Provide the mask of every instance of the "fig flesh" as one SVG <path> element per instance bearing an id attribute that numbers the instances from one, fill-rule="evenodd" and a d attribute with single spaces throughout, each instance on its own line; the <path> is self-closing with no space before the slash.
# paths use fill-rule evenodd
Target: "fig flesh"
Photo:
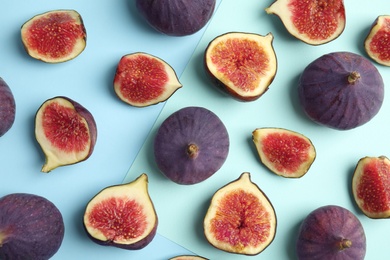
<path id="1" fill-rule="evenodd" d="M 378 157 L 364 157 L 359 160 L 355 169 L 352 180 L 352 192 L 357 205 L 366 216 L 375 219 L 390 218 L 390 160 L 384 156 L 380 156 Z"/>
<path id="2" fill-rule="evenodd" d="M 15 120 L 16 106 L 14 97 L 12 91 L 6 82 L 0 77 L 0 137 L 4 135 L 12 126 Z"/>
<path id="3" fill-rule="evenodd" d="M 238 32 L 229 32 L 213 39 L 207 46 L 204 57 L 205 69 L 214 84 L 239 101 L 253 101 L 257 99 L 267 91 L 275 76 L 277 71 L 277 61 L 275 52 L 272 45 L 273 39 L 273 35 L 270 33 L 264 36 L 258 34 Z"/>
<path id="4" fill-rule="evenodd" d="M 335 39 L 341 35 L 345 28 L 346 22 L 346 15 L 343 0 L 277 0 L 264 10 L 269 14 L 273 14 L 279 17 L 287 30 L 291 35 L 305 43 L 312 45 L 319 45 L 327 43 Z"/>
<path id="5" fill-rule="evenodd" d="M 133 181 L 128 183 L 107 187 L 94 196 L 87 205 L 84 213 L 83 224 L 89 238 L 94 242 L 100 245 L 109 246 L 130 250 L 136 250 L 141 249 L 148 245 L 154 238 L 157 230 L 158 222 L 158 218 L 152 201 L 149 195 L 148 188 L 148 175 L 144 173 Z"/>
<path id="6" fill-rule="evenodd" d="M 372 25 L 368 34 L 365 40 L 364 45 L 366 51 L 369 57 L 376 61 L 378 63 L 386 66 L 390 66 L 390 47 L 389 49 L 390 43 L 390 15 L 382 15 L 377 17 Z"/>
<path id="7" fill-rule="evenodd" d="M 84 51 L 86 44 L 86 32 L 82 18 L 78 12 L 74 10 L 53 10 L 35 16 L 23 24 L 21 28 L 21 36 L 23 44 L 28 54 L 34 58 L 49 63 L 58 63 L 67 61 L 73 59 Z"/>
<path id="8" fill-rule="evenodd" d="M 306 115 L 315 122 L 328 127 L 340 130 L 347 130 L 355 128 L 364 124 L 371 120 L 379 111 L 382 105 L 384 98 L 384 82 L 377 68 L 367 59 L 357 54 L 349 52 L 334 52 L 321 56 L 312 62 L 305 68 L 300 77 L 298 85 L 298 90 L 300 103 Z"/>
<path id="9" fill-rule="evenodd" d="M 316 156 L 316 150 L 310 139 L 299 133 L 290 130 L 279 128 L 257 128 L 252 133 L 252 138 L 261 161 L 267 168 L 277 175 L 289 178 L 299 178 L 306 174 L 314 161 Z"/>
<path id="10" fill-rule="evenodd" d="M 57 253 L 62 243 L 64 236 L 64 224 L 61 212 L 52 202 L 45 198 L 34 194 L 20 193 L 12 193 L 0 198 L 0 259 L 6 260 L 9 259 L 23 259 L 46 260 L 50 258 Z"/>
<path id="11" fill-rule="evenodd" d="M 342 207 L 334 205 L 326 205 L 318 208 L 311 212 L 302 222 L 298 232 L 298 236 L 296 246 L 297 255 L 299 260 L 325 259 L 364 260 L 366 250 L 366 236 L 362 225 L 357 217 L 350 211 Z"/>
<path id="12" fill-rule="evenodd" d="M 204 233 L 209 243 L 218 249 L 232 253 L 248 255 L 256 255 L 260 253 L 273 242 L 276 232 L 276 227 L 277 221 L 275 211 L 270 201 L 259 187 L 250 180 L 250 173 L 244 171 L 239 178 L 229 183 L 218 190 L 213 196 L 211 202 L 204 219 Z"/>
<path id="13" fill-rule="evenodd" d="M 136 0 L 136 7 L 139 12 L 153 28 L 161 33 L 172 36 L 185 36 L 193 34 L 203 28 L 212 17 L 216 4 L 216 0 L 200 0 L 196 1 L 186 0 L 161 0 L 157 1 L 151 0 Z"/>
<path id="14" fill-rule="evenodd" d="M 143 107 L 156 104 L 165 101 L 178 89 L 182 87 L 174 70 L 171 66 L 161 59 L 146 53 L 137 52 L 123 56 L 118 64 L 114 80 L 114 91 L 121 100 L 133 106 L 139 107 Z"/>
<path id="15" fill-rule="evenodd" d="M 95 121 L 91 113 L 81 105 L 68 97 L 58 96 L 47 100 L 41 105 L 36 114 L 35 119 L 35 137 L 45 155 L 45 162 L 42 168 L 42 172 L 48 172 L 60 166 L 74 164 L 88 159 L 92 154 L 97 138 L 97 130 Z"/>
<path id="16" fill-rule="evenodd" d="M 157 132 L 154 142 L 154 154 L 156 163 L 161 172 L 169 179 L 179 184 L 189 185 L 201 182 L 209 178 L 222 167 L 228 155 L 229 149 L 229 136 L 225 126 L 218 116 L 208 109 L 201 107 L 185 107 L 176 111 L 163 121 Z"/>

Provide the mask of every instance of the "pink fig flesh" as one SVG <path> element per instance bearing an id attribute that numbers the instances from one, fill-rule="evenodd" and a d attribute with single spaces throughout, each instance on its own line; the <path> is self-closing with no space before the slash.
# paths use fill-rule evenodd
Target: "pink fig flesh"
<path id="1" fill-rule="evenodd" d="M 364 45 L 366 51 L 369 56 L 378 63 L 386 66 L 390 66 L 390 47 L 389 49 L 390 43 L 390 15 L 382 15 L 378 16 L 372 25 L 370 30 L 365 40 Z"/>

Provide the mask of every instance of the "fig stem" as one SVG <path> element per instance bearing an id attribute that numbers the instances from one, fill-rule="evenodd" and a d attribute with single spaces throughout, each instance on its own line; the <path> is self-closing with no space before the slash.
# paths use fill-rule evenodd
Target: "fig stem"
<path id="1" fill-rule="evenodd" d="M 339 243 L 339 245 L 338 246 L 340 251 L 344 250 L 345 249 L 350 248 L 352 245 L 352 241 L 348 239 L 342 239 Z"/>
<path id="2" fill-rule="evenodd" d="M 351 84 L 353 84 L 358 81 L 359 78 L 360 80 L 360 76 L 361 77 L 359 72 L 355 71 L 354 71 L 350 73 L 348 77 L 348 82 Z"/>
<path id="3" fill-rule="evenodd" d="M 197 145 L 192 143 L 187 146 L 187 151 L 186 151 L 190 158 L 195 159 L 198 155 L 199 149 Z"/>

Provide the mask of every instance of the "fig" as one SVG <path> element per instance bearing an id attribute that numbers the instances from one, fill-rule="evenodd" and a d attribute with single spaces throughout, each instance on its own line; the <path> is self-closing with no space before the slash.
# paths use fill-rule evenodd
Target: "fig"
<path id="1" fill-rule="evenodd" d="M 4 135 L 12 126 L 15 120 L 16 106 L 14 97 L 12 91 L 6 82 L 0 77 L 0 137 Z"/>
<path id="2" fill-rule="evenodd" d="M 21 38 L 26 51 L 33 58 L 49 63 L 58 63 L 67 61 L 73 59 L 83 52 L 86 46 L 86 32 L 82 17 L 80 15 L 76 10 L 53 10 L 34 16 L 22 25 L 21 30 Z"/>
<path id="3" fill-rule="evenodd" d="M 274 208 L 264 192 L 254 183 L 251 180 L 249 172 L 243 172 L 239 178 L 229 183 L 216 191 L 212 198 L 211 202 L 204 219 L 204 233 L 207 240 L 211 245 L 218 249 L 231 253 L 247 255 L 256 255 L 260 253 L 271 244 L 275 236 L 277 220 Z"/>
<path id="4" fill-rule="evenodd" d="M 161 33 L 172 36 L 186 36 L 194 34 L 205 26 L 212 17 L 216 4 L 216 0 L 200 0 L 196 1 L 186 0 L 136 0 L 136 8 L 144 19 L 148 22 L 150 26 Z"/>
<path id="5" fill-rule="evenodd" d="M 121 100 L 133 106 L 139 107 L 143 107 L 159 103 L 165 101 L 178 89 L 182 87 L 174 70 L 171 66 L 161 59 L 146 53 L 137 52 L 123 56 L 118 64 L 114 80 L 114 91 Z"/>
<path id="6" fill-rule="evenodd" d="M 204 57 L 205 69 L 207 74 L 215 85 L 239 101 L 253 101 L 257 99 L 267 91 L 275 76 L 277 71 L 277 58 L 272 44 L 273 40 L 273 36 L 271 32 L 264 36 L 259 34 L 239 32 L 230 32 L 221 35 L 211 40 L 206 49 Z"/>
<path id="7" fill-rule="evenodd" d="M 381 65 L 390 66 L 390 50 L 388 46 L 390 45 L 390 15 L 380 15 L 374 21 L 364 42 L 364 47 L 368 56 L 374 60 Z"/>
<path id="8" fill-rule="evenodd" d="M 280 176 L 290 178 L 299 178 L 306 174 L 314 161 L 316 156 L 316 151 L 313 144 L 309 138 L 299 133 L 287 129 L 277 128 L 257 128 L 252 133 L 252 138 L 261 161 L 266 167 L 274 173 Z"/>
<path id="9" fill-rule="evenodd" d="M 315 122 L 328 127 L 340 130 L 347 130 L 355 128 L 364 124 L 371 120 L 379 111 L 382 105 L 384 97 L 384 83 L 381 75 L 376 67 L 367 59 L 358 54 L 347 52 L 332 52 L 319 57 L 308 65 L 301 74 L 298 85 L 298 90 L 300 103 L 306 115 Z"/>
<path id="10" fill-rule="evenodd" d="M 296 244 L 296 252 L 299 260 L 326 259 L 360 260 L 364 259 L 366 251 L 366 236 L 362 225 L 357 217 L 349 210 L 340 206 L 334 205 L 326 205 L 313 210 L 302 222 L 298 232 L 298 236 Z"/>
<path id="11" fill-rule="evenodd" d="M 158 222 L 158 218 L 152 201 L 149 195 L 148 188 L 148 175 L 144 173 L 131 182 L 107 187 L 102 190 L 91 199 L 86 207 L 83 220 L 83 224 L 89 238 L 94 242 L 100 245 L 109 246 L 130 250 L 137 250 L 146 247 L 154 238 L 157 230 Z"/>
<path id="12" fill-rule="evenodd" d="M 226 128 L 224 124 L 216 114 L 206 108 L 193 106 L 181 108 L 173 113 L 164 120 L 157 131 L 154 141 L 154 153 L 155 161 L 160 171 L 169 179 L 176 183 L 187 185 L 199 183 L 209 178 L 222 167 L 228 155 L 229 149 L 229 136 Z"/>
<path id="13" fill-rule="evenodd" d="M 62 96 L 58 96 L 47 100 L 39 107 L 35 117 L 35 137 L 45 155 L 45 162 L 41 171 L 46 173 L 60 166 L 74 164 L 88 159 L 92 153 L 97 139 L 97 130 L 95 121 L 91 113 L 81 105 L 75 101 L 67 97 Z"/>
<path id="14" fill-rule="evenodd" d="M 192 255 L 179 255 L 181 256 L 177 256 L 169 259 L 170 260 L 208 260 L 205 258 L 200 256 Z"/>
<path id="15" fill-rule="evenodd" d="M 364 214 L 369 217 L 375 219 L 390 218 L 390 191 L 388 187 L 390 186 L 390 161 L 386 156 L 372 157 L 367 156 L 359 160 L 353 174 L 352 183 L 352 190 L 353 196 L 357 205 Z"/>
<path id="16" fill-rule="evenodd" d="M 275 0 L 270 6 L 265 9 L 266 13 L 275 15 L 279 17 L 289 34 L 301 41 L 311 45 L 319 45 L 327 43 L 334 40 L 341 35 L 345 28 L 346 22 L 346 14 L 343 0 Z"/>
<path id="17" fill-rule="evenodd" d="M 64 224 L 62 215 L 58 208 L 49 200 L 39 195 L 24 193 L 13 193 L 3 196 L 0 200 L 0 259 L 6 260 L 21 259 L 47 260 L 57 253 L 62 243 L 64 236 Z"/>

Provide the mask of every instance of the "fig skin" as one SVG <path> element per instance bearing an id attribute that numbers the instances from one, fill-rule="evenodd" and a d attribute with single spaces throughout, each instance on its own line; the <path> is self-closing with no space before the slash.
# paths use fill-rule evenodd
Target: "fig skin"
<path id="1" fill-rule="evenodd" d="M 170 260 L 207 260 L 209 259 L 200 256 L 190 255 L 179 255 L 181 256 L 177 256 L 169 259 Z"/>
<path id="2" fill-rule="evenodd" d="M 94 242 L 103 246 L 111 246 L 128 250 L 138 250 L 144 248 L 152 241 L 156 234 L 158 225 L 158 217 L 148 191 L 148 178 L 147 174 L 143 173 L 132 182 L 106 187 L 93 197 L 88 203 L 86 207 L 83 219 L 83 226 L 89 238 Z"/>
<path id="3" fill-rule="evenodd" d="M 319 124 L 338 130 L 349 130 L 360 126 L 370 121 L 379 111 L 382 105 L 384 98 L 384 83 L 382 77 L 376 67 L 367 59 L 360 55 L 349 52 L 334 52 L 323 55 L 312 62 L 304 69 L 299 79 L 298 86 L 299 101 L 305 113 L 310 119 Z"/>
<path id="4" fill-rule="evenodd" d="M 352 193 L 355 201 L 360 210 L 368 217 L 374 219 L 379 219 L 390 218 L 390 193 L 388 188 L 390 184 L 389 182 L 390 170 L 390 161 L 386 156 L 372 157 L 367 156 L 360 159 L 357 164 L 352 179 Z"/>
<path id="5" fill-rule="evenodd" d="M 12 91 L 6 82 L 0 76 L 0 137 L 2 136 L 11 129 L 15 120 L 16 109 L 16 105 L 14 97 Z"/>
<path id="6" fill-rule="evenodd" d="M 144 17 L 150 26 L 161 33 L 171 36 L 186 36 L 194 34 L 204 27 L 211 18 L 215 8 L 216 0 L 200 0 L 196 1 L 186 0 L 136 0 L 136 7 L 142 17 Z"/>
<path id="7" fill-rule="evenodd" d="M 299 229 L 296 245 L 296 251 L 299 260 L 326 259 L 360 260 L 364 259 L 366 251 L 366 236 L 362 225 L 357 217 L 350 211 L 340 206 L 334 205 L 326 205 L 313 210 L 303 221 Z"/>
<path id="8" fill-rule="evenodd" d="M 386 66 L 390 66 L 390 51 L 388 46 L 390 45 L 390 15 L 380 15 L 374 21 L 364 42 L 364 48 L 369 57 L 371 58 L 379 64 Z"/>
<path id="9" fill-rule="evenodd" d="M 20 193 L 14 193 L 3 196 L 0 200 L 0 259 L 24 259 L 45 260 L 50 258 L 57 253 L 63 241 L 65 228 L 61 212 L 52 202 L 45 198 L 34 194 Z"/>
<path id="10" fill-rule="evenodd" d="M 35 137 L 45 155 L 45 162 L 40 171 L 47 173 L 61 166 L 69 165 L 81 162 L 87 160 L 92 154 L 97 138 L 97 127 L 93 115 L 83 106 L 70 98 L 63 96 L 58 96 L 47 100 L 41 105 L 37 111 L 35 118 Z M 46 108 L 53 104 L 55 105 L 52 116 L 55 120 L 44 118 Z M 55 129 L 45 130 L 43 124 Z M 81 141 L 83 135 L 87 140 Z M 66 109 L 70 109 L 70 113 L 66 113 Z M 65 143 L 61 138 L 67 138 Z M 57 143 L 53 145 L 53 139 Z M 76 134 L 73 132 L 77 130 Z M 77 127 L 77 129 L 72 128 Z"/>

